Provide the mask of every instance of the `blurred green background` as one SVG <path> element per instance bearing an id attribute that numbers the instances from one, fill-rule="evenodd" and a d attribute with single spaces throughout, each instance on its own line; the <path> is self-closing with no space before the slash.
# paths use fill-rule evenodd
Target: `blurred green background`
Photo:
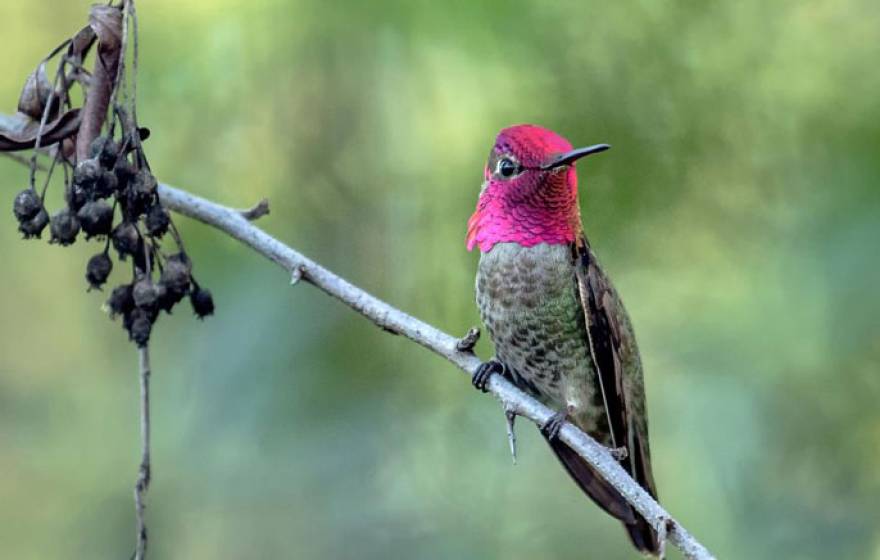
<path id="1" fill-rule="evenodd" d="M 578 144 L 612 142 L 614 150 L 579 166 L 586 230 L 633 314 L 646 369 L 655 471 L 663 504 L 721 558 L 777 559 L 880 558 L 880 302 L 877 291 L 880 274 L 880 6 L 874 1 L 746 1 L 722 4 L 648 2 L 255 2 L 153 0 L 141 3 L 140 120 L 154 132 L 146 148 L 160 179 L 236 207 L 269 196 L 273 210 L 259 225 L 383 299 L 454 334 L 479 323 L 472 291 L 477 256 L 464 250 L 465 222 L 474 208 L 485 158 L 498 128 L 523 121 L 549 126 Z M 204 225 L 178 218 L 199 279 L 214 292 L 218 314 L 200 325 L 185 308 L 159 322 L 153 341 L 154 483 L 148 496 L 151 559 L 252 558 L 634 558 L 622 528 L 578 493 L 530 425 L 522 422 L 519 465 L 511 465 L 500 407 L 443 360 L 399 337 L 389 336 L 308 285 L 289 288 L 284 272 Z M 0 554 L 5 558 L 129 558 L 135 537 L 132 492 L 138 458 L 136 351 L 100 308 L 105 295 L 85 292 L 84 264 L 99 246 L 80 242 L 68 249 L 20 239 L 11 210 L 13 195 L 26 184 L 26 169 L 0 157 L 0 189 L 7 207 L 0 215 Z M 13 112 L 23 79 L 45 53 L 83 24 L 89 2 L 6 1 L 0 5 L 2 111 Z"/>

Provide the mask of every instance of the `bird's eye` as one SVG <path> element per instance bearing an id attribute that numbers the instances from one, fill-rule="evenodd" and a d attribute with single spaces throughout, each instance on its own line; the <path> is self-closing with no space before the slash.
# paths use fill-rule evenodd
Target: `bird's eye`
<path id="1" fill-rule="evenodd" d="M 517 173 L 518 169 L 518 165 L 509 158 L 505 158 L 499 161 L 497 170 L 500 175 L 507 178 L 511 177 Z"/>

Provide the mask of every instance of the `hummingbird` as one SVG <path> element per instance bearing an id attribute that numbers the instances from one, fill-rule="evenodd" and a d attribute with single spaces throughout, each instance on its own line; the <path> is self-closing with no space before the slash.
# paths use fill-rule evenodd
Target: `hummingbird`
<path id="1" fill-rule="evenodd" d="M 583 492 L 608 513 L 622 522 L 634 546 L 643 554 L 660 555 L 659 537 L 644 518 L 581 457 L 558 438 L 558 432 L 567 420 L 613 451 L 623 467 L 651 496 L 658 498 L 651 467 L 642 367 L 633 328 L 619 295 L 598 262 L 584 232 L 578 198 L 576 161 L 611 148 L 605 143 L 574 150 L 570 142 L 550 129 L 526 124 L 501 129 L 490 152 L 475 213 L 468 220 L 466 249 L 479 248 L 480 257 L 476 279 L 476 301 L 495 348 L 495 357 L 481 365 L 472 379 L 475 386 L 484 392 L 490 376 L 498 373 L 557 412 L 540 430 L 558 459 Z"/>

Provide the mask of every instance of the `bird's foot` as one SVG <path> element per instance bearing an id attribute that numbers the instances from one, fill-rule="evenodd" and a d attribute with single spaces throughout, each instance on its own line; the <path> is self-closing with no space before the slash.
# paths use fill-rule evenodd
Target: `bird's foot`
<path id="1" fill-rule="evenodd" d="M 473 386 L 484 393 L 488 391 L 487 384 L 491 376 L 496 373 L 501 374 L 502 376 L 506 375 L 507 368 L 504 364 L 497 360 L 494 359 L 483 363 L 478 367 L 472 378 L 472 382 Z"/>
<path id="2" fill-rule="evenodd" d="M 612 458 L 619 462 L 625 460 L 628 456 L 628 449 L 624 446 L 619 447 L 611 447 L 607 448 Z"/>
<path id="3" fill-rule="evenodd" d="M 550 441 L 554 441 L 558 438 L 560 430 L 564 424 L 569 418 L 569 411 L 567 408 L 554 414 L 540 429 L 541 433 Z"/>

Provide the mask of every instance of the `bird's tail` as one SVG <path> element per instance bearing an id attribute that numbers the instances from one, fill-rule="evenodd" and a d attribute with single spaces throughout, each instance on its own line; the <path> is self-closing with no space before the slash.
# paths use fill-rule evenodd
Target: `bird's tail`
<path id="1" fill-rule="evenodd" d="M 583 491 L 598 505 L 609 514 L 622 522 L 633 544 L 642 553 L 657 557 L 661 551 L 658 536 L 647 521 L 637 512 L 631 506 L 620 493 L 595 471 L 592 466 L 559 439 L 547 440 L 556 455 L 569 474 Z M 638 480 L 640 484 L 653 494 L 645 482 Z"/>

